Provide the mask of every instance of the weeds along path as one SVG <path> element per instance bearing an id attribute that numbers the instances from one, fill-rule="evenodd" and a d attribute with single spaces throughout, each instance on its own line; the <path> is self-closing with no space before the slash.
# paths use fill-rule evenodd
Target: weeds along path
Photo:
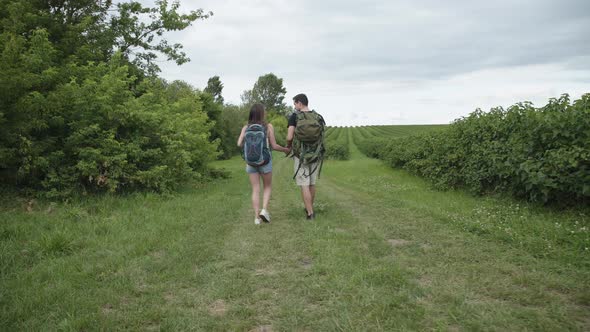
<path id="1" fill-rule="evenodd" d="M 465 194 L 433 191 L 419 179 L 389 168 L 380 161 L 364 157 L 355 146 L 351 130 L 347 130 L 351 159 L 347 161 L 327 161 L 319 181 L 316 208 L 317 219 L 313 222 L 306 221 L 298 189 L 292 181 L 292 160 L 275 157 L 273 196 L 270 207 L 273 223 L 257 227 L 253 224 L 247 191 L 240 215 L 220 250 L 219 275 L 212 274 L 206 302 L 224 307 L 223 319 L 213 319 L 208 327 L 236 329 L 256 327 L 260 330 L 420 330 L 428 329 L 455 330 L 586 330 L 589 325 L 587 318 L 587 273 L 553 260 L 539 259 L 532 253 L 495 239 L 468 232 L 449 223 L 449 215 L 470 211 L 479 204 L 479 199 Z M 246 176 L 239 172 L 237 178 Z"/>
<path id="2" fill-rule="evenodd" d="M 96 197 L 60 205 L 34 206 L 28 212 L 15 205 L 4 206 L 0 213 L 1 254 L 0 295 L 0 330 L 180 330 L 201 329 L 209 326 L 213 311 L 207 294 L 216 292 L 215 277 L 223 279 L 223 256 L 220 252 L 237 223 L 245 202 L 243 188 L 246 183 L 229 179 L 201 185 L 171 196 L 148 194 Z M 231 161 L 230 170 L 237 173 L 237 161 Z"/>

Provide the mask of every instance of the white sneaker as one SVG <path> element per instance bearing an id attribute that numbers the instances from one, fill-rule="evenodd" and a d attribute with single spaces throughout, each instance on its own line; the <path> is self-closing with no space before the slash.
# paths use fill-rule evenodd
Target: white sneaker
<path id="1" fill-rule="evenodd" d="M 262 220 L 263 221 L 267 223 L 270 223 L 270 215 L 266 209 L 262 209 L 259 215 L 259 216 Z"/>
<path id="2" fill-rule="evenodd" d="M 255 218 L 254 224 L 255 223 L 257 225 L 261 224 L 261 222 L 260 218 Z"/>

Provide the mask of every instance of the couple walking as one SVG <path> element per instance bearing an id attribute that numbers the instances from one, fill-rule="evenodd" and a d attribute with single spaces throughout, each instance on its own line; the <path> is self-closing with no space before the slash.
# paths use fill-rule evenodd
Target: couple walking
<path id="1" fill-rule="evenodd" d="M 252 189 L 252 201 L 255 217 L 255 224 L 259 224 L 263 221 L 270 222 L 270 215 L 268 211 L 268 206 L 272 189 L 272 158 L 271 149 L 283 152 L 294 159 L 294 178 L 301 191 L 307 219 L 312 221 L 315 217 L 313 207 L 316 191 L 316 181 L 321 170 L 325 150 L 324 145 L 324 136 L 325 122 L 322 116 L 308 108 L 308 97 L 304 94 L 297 94 L 293 99 L 295 111 L 288 119 L 287 147 L 277 145 L 273 125 L 265 122 L 264 106 L 260 104 L 253 105 L 249 113 L 248 125 L 243 127 L 237 143 L 243 150 L 243 156 L 246 162 L 246 172 L 248 173 Z M 260 179 L 263 183 L 263 193 L 262 210 L 260 210 Z"/>

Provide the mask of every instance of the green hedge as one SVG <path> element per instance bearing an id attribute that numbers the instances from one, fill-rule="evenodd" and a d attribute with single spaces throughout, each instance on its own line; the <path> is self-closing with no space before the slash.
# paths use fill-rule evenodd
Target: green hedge
<path id="1" fill-rule="evenodd" d="M 326 159 L 341 160 L 348 160 L 350 157 L 348 135 L 348 128 L 334 128 L 330 134 L 325 140 L 326 152 L 325 157 Z"/>
<path id="2" fill-rule="evenodd" d="M 358 146 L 365 154 L 385 160 L 393 167 L 402 167 L 431 181 L 439 188 L 453 188 L 462 187 L 476 193 L 505 192 L 534 201 L 549 203 L 577 204 L 590 202 L 590 94 L 586 94 L 571 104 L 568 94 L 556 99 L 551 99 L 545 107 L 536 108 L 529 102 L 515 104 L 506 110 L 500 107 L 493 109 L 489 112 L 475 111 L 468 116 L 457 120 L 444 130 L 385 141 L 378 138 L 365 140 Z"/>

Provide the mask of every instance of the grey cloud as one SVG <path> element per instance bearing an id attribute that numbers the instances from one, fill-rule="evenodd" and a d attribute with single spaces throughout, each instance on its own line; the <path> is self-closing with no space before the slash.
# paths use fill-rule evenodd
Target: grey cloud
<path id="1" fill-rule="evenodd" d="M 590 29 L 590 0 L 567 0 L 559 2 L 552 0 L 441 1 L 435 0 L 400 1 L 272 0 L 205 0 L 197 2 L 184 0 L 180 8 L 213 10 L 215 14 L 208 20 L 197 22 L 188 30 L 171 34 L 169 39 L 183 44 L 192 61 L 178 68 L 173 64 L 162 65 L 165 74 L 173 78 L 186 80 L 199 87 L 204 86 L 208 77 L 219 74 L 226 83 L 227 99 L 237 102 L 241 91 L 251 88 L 258 76 L 271 71 L 284 78 L 286 89 L 308 87 L 314 82 L 315 93 L 335 102 L 339 93 L 360 95 L 372 92 L 414 91 L 484 70 L 492 71 L 543 65 L 563 69 L 556 77 L 563 78 L 559 84 L 575 84 L 566 86 L 586 86 L 590 81 L 590 43 L 587 36 Z M 432 96 L 433 101 L 408 99 L 407 103 L 432 105 L 442 96 Z M 527 91 L 562 91 L 563 86 L 548 87 L 545 82 L 544 88 L 539 90 L 526 87 Z M 409 122 L 415 121 L 416 113 L 406 113 L 403 120 Z M 342 103 L 341 108 L 354 107 Z"/>
<path id="2" fill-rule="evenodd" d="M 443 8 L 431 7 L 430 15 L 414 20 L 404 18 L 398 23 L 394 3 L 388 7 L 390 11 L 385 10 L 346 26 L 328 26 L 318 33 L 328 47 L 318 49 L 318 57 L 307 59 L 311 63 L 321 63 L 321 69 L 330 72 L 339 71 L 343 78 L 364 76 L 368 79 L 379 77 L 395 77 L 442 78 L 466 72 L 487 68 L 559 62 L 578 55 L 590 53 L 590 45 L 587 41 L 586 31 L 590 31 L 590 2 L 574 2 L 568 6 L 561 3 L 539 2 L 535 1 L 516 6 L 505 3 L 493 7 L 482 5 L 478 2 L 466 2 L 454 9 L 448 5 Z M 406 17 L 418 11 L 419 7 L 413 8 L 403 7 Z M 341 11 L 335 10 L 333 21 Z"/>
<path id="3" fill-rule="evenodd" d="M 481 69 L 568 61 L 572 57 L 590 54 L 590 46 L 585 33 L 590 30 L 590 1 L 572 1 L 559 3 L 552 1 L 526 1 L 515 4 L 511 0 L 487 3 L 468 1 L 419 1 L 415 3 L 376 1 L 301 1 L 290 4 L 270 1 L 255 1 L 240 5 L 238 13 L 232 12 L 230 5 L 221 6 L 224 2 L 205 2 L 202 7 L 214 10 L 217 5 L 221 8 L 210 21 L 198 22 L 193 31 L 180 34 L 187 51 L 202 68 L 225 70 L 243 76 L 257 69 L 260 74 L 271 71 L 280 71 L 287 75 L 314 75 L 318 77 L 349 80 L 402 79 L 439 79 Z"/>

